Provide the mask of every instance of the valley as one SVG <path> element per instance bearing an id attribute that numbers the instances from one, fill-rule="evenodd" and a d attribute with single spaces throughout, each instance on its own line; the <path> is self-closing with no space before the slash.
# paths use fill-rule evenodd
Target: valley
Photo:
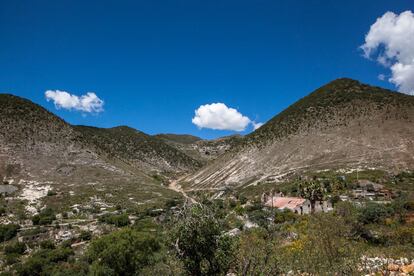
<path id="1" fill-rule="evenodd" d="M 0 233 L 5 250 L 1 251 L 0 271 L 8 275 L 30 275 L 33 270 L 39 271 L 38 275 L 126 275 L 132 271 L 140 271 L 140 275 L 298 275 L 304 271 L 319 275 L 354 275 L 414 271 L 414 139 L 414 97 L 347 79 L 339 79 L 326 84 L 281 112 L 255 131 L 245 136 L 234 135 L 208 141 L 191 135 L 164 134 L 150 135 L 126 126 L 107 128 L 72 125 L 37 104 L 11 94 L 0 94 Z M 196 263 L 188 263 L 193 253 L 184 254 L 195 250 L 201 255 Z M 205 234 L 209 248 L 217 248 L 210 252 L 199 241 Z M 318 240 L 320 235 L 331 241 L 328 249 Z M 123 262 L 133 263 L 128 273 L 124 272 Z M 142 255 L 137 249 L 149 251 Z M 142 259 L 133 264 L 137 255 Z M 187 273 L 192 267 L 197 273 Z M 190 233 L 201 233 L 196 238 Z"/>

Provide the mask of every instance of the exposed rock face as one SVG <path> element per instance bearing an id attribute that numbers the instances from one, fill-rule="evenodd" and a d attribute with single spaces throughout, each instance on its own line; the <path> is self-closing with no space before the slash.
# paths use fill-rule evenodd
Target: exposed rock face
<path id="1" fill-rule="evenodd" d="M 184 180 L 194 188 L 218 188 L 230 185 L 244 185 L 261 181 L 276 181 L 289 173 L 308 170 L 362 167 L 379 168 L 394 170 L 414 169 L 414 97 L 383 89 L 362 84 L 351 79 L 339 79 L 324 86 L 289 107 L 256 131 L 244 138 L 241 144 Z"/>

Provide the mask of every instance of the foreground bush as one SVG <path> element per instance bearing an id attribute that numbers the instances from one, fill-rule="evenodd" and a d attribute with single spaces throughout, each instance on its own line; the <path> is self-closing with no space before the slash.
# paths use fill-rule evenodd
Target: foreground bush
<path id="1" fill-rule="evenodd" d="M 210 208 L 200 205 L 193 205 L 192 207 L 186 208 L 176 220 L 172 235 L 175 246 L 177 256 L 183 263 L 184 267 L 189 275 L 225 275 L 228 271 L 234 259 L 234 242 L 231 237 L 222 234 L 222 228 L 220 223 Z"/>
<path id="2" fill-rule="evenodd" d="M 127 228 L 114 232 L 92 242 L 86 254 L 87 260 L 91 264 L 90 271 L 91 275 L 137 275 L 144 268 L 155 264 L 158 260 L 158 253 L 160 253 L 161 245 L 157 238 L 153 235 L 148 233 L 142 232 L 130 228 Z"/>

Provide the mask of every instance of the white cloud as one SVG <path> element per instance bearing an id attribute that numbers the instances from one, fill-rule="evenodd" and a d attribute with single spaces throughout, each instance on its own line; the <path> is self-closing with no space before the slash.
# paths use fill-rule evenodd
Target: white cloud
<path id="1" fill-rule="evenodd" d="M 385 75 L 383 74 L 379 74 L 378 77 L 379 80 L 384 81 L 385 79 Z"/>
<path id="2" fill-rule="evenodd" d="M 388 80 L 397 86 L 399 91 L 408 94 L 414 94 L 414 14 L 410 11 L 406 11 L 398 15 L 392 12 L 387 12 L 374 23 L 365 37 L 365 42 L 361 47 L 366 58 L 376 57 L 377 62 L 390 69 L 392 75 Z"/>
<path id="3" fill-rule="evenodd" d="M 71 94 L 65 91 L 55 90 L 47 90 L 45 93 L 46 101 L 53 101 L 57 109 L 63 108 L 64 109 L 80 111 L 90 113 L 98 113 L 103 111 L 104 101 L 99 98 L 96 94 L 92 92 L 88 92 L 84 95 L 79 96 Z"/>
<path id="4" fill-rule="evenodd" d="M 213 103 L 211 104 L 201 105 L 195 112 L 195 116 L 192 120 L 193 124 L 194 124 L 200 128 L 208 128 L 218 130 L 244 131 L 251 121 L 248 117 L 244 116 L 239 112 L 236 109 L 227 107 L 224 103 Z"/>
<path id="5" fill-rule="evenodd" d="M 265 124 L 261 122 L 256 123 L 255 121 L 252 121 L 253 129 L 256 130 L 259 128 Z"/>

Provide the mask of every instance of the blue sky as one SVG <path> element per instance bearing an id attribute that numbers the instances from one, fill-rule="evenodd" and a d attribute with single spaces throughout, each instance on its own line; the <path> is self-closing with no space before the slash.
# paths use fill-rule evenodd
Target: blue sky
<path id="1" fill-rule="evenodd" d="M 363 52 L 360 48 L 372 24 L 387 11 L 397 13 L 414 9 L 413 1 L 225 1 L 51 1 L 16 1 L 0 0 L 0 92 L 18 95 L 29 99 L 45 107 L 71 123 L 107 127 L 127 125 L 151 134 L 160 133 L 185 133 L 210 138 L 236 133 L 227 130 L 199 129 L 192 121 L 195 110 L 201 105 L 220 103 L 236 109 L 251 121 L 264 122 L 316 88 L 338 77 L 351 77 L 370 84 L 396 89 L 393 84 L 377 79 L 380 74 L 391 74 L 388 69 L 361 56 Z M 93 112 L 56 109 L 52 101 L 46 101 L 45 94 L 46 90 L 62 90 L 79 96 L 91 91 L 104 101 L 103 112 Z M 253 131 L 250 124 L 243 133 Z"/>

